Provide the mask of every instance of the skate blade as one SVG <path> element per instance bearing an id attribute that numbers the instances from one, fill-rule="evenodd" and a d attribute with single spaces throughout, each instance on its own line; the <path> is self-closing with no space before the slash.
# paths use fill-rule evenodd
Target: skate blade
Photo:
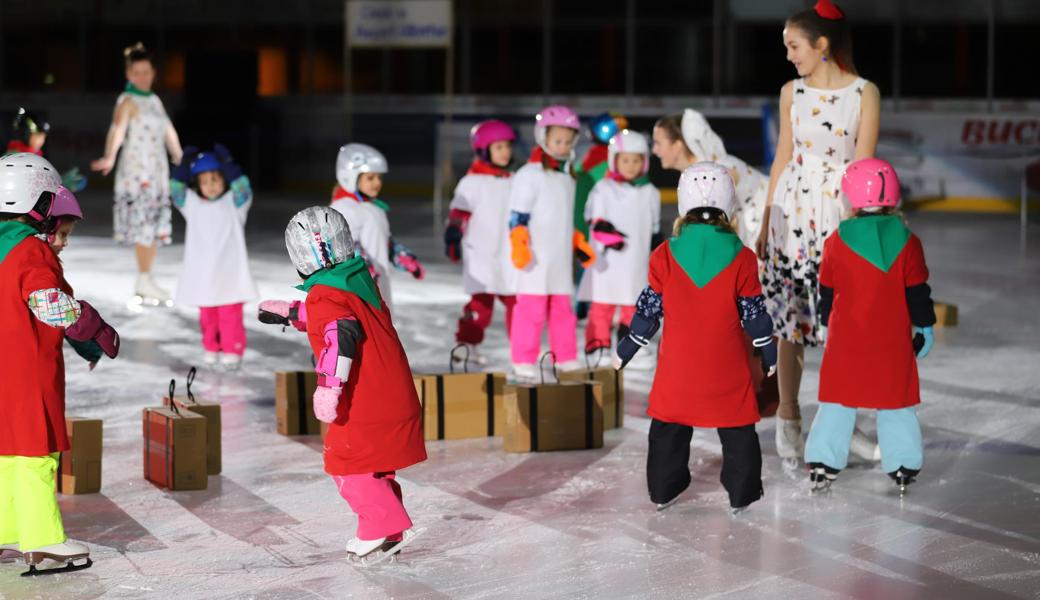
<path id="1" fill-rule="evenodd" d="M 22 577 L 32 577 L 44 575 L 49 575 L 65 573 L 70 573 L 87 569 L 93 565 L 93 561 L 88 556 L 64 557 L 53 558 L 49 556 L 45 555 L 33 557 L 33 553 L 26 553 L 25 556 L 26 561 L 29 565 L 29 570 L 21 574 Z M 55 562 L 65 562 L 65 566 L 50 568 L 36 568 L 44 560 L 51 560 Z M 86 562 L 75 564 L 79 560 L 83 560 Z"/>
<path id="2" fill-rule="evenodd" d="M 674 505 L 679 501 L 679 496 L 665 503 L 660 504 L 656 504 L 656 512 L 662 512 Z"/>
<path id="3" fill-rule="evenodd" d="M 368 567 L 376 565 L 389 560 L 396 563 L 398 553 L 405 547 L 426 531 L 424 527 L 423 529 L 412 529 L 405 533 L 401 541 L 394 543 L 385 550 L 371 553 L 359 558 L 356 564 L 361 567 Z"/>
<path id="4" fill-rule="evenodd" d="M 141 313 L 148 308 L 169 308 L 173 306 L 173 300 L 163 300 L 155 298 L 144 297 L 139 295 L 135 295 L 131 299 L 127 301 L 127 308 L 132 312 Z"/>

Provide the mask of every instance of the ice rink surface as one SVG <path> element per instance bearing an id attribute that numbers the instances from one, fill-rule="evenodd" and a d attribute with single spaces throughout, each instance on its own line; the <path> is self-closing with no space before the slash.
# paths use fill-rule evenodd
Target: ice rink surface
<path id="1" fill-rule="evenodd" d="M 1033 226 L 1034 249 L 1024 258 L 1018 252 L 1017 223 L 1007 216 L 912 214 L 910 223 L 924 241 L 935 298 L 959 305 L 961 325 L 937 331 L 936 348 L 920 365 L 926 458 L 924 470 L 903 501 L 878 466 L 852 463 L 828 495 L 812 496 L 803 471 L 786 472 L 774 454 L 774 419 L 760 422 L 766 497 L 735 518 L 718 481 L 721 453 L 714 431 L 695 432 L 691 464 L 695 481 L 674 507 L 658 514 L 647 498 L 644 471 L 646 444 L 645 398 L 653 372 L 628 372 L 626 427 L 607 432 L 602 450 L 535 454 L 505 454 L 498 439 L 427 443 L 430 460 L 400 473 L 407 508 L 424 533 L 394 562 L 359 570 L 345 560 L 344 545 L 354 532 L 354 517 L 323 470 L 317 437 L 285 438 L 274 431 L 273 371 L 310 365 L 303 335 L 247 320 L 250 344 L 241 373 L 200 370 L 195 394 L 223 405 L 224 470 L 201 492 L 164 492 L 142 479 L 141 408 L 158 405 L 168 383 L 202 358 L 196 311 L 186 308 L 128 311 L 134 269 L 131 251 L 112 245 L 105 216 L 85 224 L 63 256 L 69 283 L 117 326 L 123 338 L 123 354 L 91 371 L 68 349 L 68 414 L 104 419 L 103 493 L 60 497 L 67 533 L 91 546 L 95 566 L 84 572 L 32 579 L 19 577 L 22 565 L 0 564 L 0 599 L 175 598 L 179 599 L 416 598 L 1040 598 L 1040 337 L 1040 231 Z M 395 277 L 395 318 L 415 369 L 444 369 L 463 295 L 459 268 L 433 258 L 426 281 Z M 281 232 L 296 205 L 261 201 L 248 229 L 252 269 L 264 298 L 293 297 L 294 274 L 283 248 Z M 426 260 L 442 253 L 429 233 L 428 213 L 395 206 L 394 231 Z M 801 398 L 807 424 L 815 412 L 820 352 L 809 351 Z M 156 275 L 172 291 L 182 246 L 161 249 Z M 485 348 L 503 369 L 509 358 L 499 313 Z M 863 411 L 860 422 L 872 435 L 873 416 Z M 92 204 L 102 211 L 109 196 L 99 195 Z M 884 376 L 863 365 L 863 377 Z"/>

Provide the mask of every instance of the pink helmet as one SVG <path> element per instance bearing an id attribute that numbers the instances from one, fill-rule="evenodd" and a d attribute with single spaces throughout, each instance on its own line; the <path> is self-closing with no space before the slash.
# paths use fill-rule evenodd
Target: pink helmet
<path id="1" fill-rule="evenodd" d="M 83 215 L 80 206 L 73 193 L 64 186 L 58 186 L 57 192 L 52 203 L 49 216 L 57 218 L 60 217 L 71 217 L 77 219 L 82 219 Z"/>
<path id="2" fill-rule="evenodd" d="M 864 158 L 849 164 L 842 179 L 841 187 L 853 209 L 859 209 L 873 207 L 894 207 L 898 205 L 900 200 L 900 183 L 896 171 L 887 161 L 876 158 Z"/>
<path id="3" fill-rule="evenodd" d="M 579 132 L 581 127 L 580 121 L 576 113 L 569 107 L 562 105 L 553 105 L 545 108 L 535 116 L 536 122 L 534 129 L 535 142 L 547 152 L 549 150 L 545 147 L 546 133 L 547 129 L 552 126 L 557 126 L 569 128 Z M 555 157 L 554 158 L 561 159 L 561 157 Z"/>
<path id="4" fill-rule="evenodd" d="M 485 162 L 489 161 L 489 148 L 493 143 L 501 141 L 515 141 L 517 136 L 515 130 L 503 121 L 494 119 L 482 121 L 476 124 L 470 129 L 470 141 L 473 151 Z"/>

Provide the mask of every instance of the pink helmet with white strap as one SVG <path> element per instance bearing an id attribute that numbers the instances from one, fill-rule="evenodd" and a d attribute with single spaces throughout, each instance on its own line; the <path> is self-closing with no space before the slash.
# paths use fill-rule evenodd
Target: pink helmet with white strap
<path id="1" fill-rule="evenodd" d="M 64 186 L 59 186 L 50 210 L 50 216 L 56 218 L 65 217 L 69 217 L 77 219 L 82 219 L 83 215 L 79 204 L 73 193 Z"/>
<path id="2" fill-rule="evenodd" d="M 858 209 L 877 207 L 894 207 L 898 205 L 900 200 L 900 183 L 895 169 L 886 160 L 875 158 L 864 158 L 849 164 L 842 179 L 841 187 L 853 209 Z"/>
<path id="3" fill-rule="evenodd" d="M 535 142 L 546 152 L 550 153 L 546 145 L 546 132 L 549 127 L 556 126 L 573 129 L 577 133 L 581 127 L 579 118 L 575 112 L 569 107 L 562 105 L 552 105 L 543 109 L 535 116 L 536 122 L 534 129 Z M 559 160 L 565 160 L 568 157 L 553 157 Z"/>
<path id="4" fill-rule="evenodd" d="M 494 142 L 505 141 L 514 142 L 517 137 L 515 130 L 505 122 L 495 119 L 482 121 L 476 124 L 470 129 L 470 139 L 471 147 L 480 159 L 489 162 L 489 148 Z"/>

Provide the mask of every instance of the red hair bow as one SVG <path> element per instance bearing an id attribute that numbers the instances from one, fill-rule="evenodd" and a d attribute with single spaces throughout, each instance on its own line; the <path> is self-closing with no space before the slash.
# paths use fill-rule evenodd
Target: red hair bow
<path id="1" fill-rule="evenodd" d="M 830 20 L 839 20 L 844 18 L 844 13 L 830 0 L 818 0 L 814 7 L 814 11 L 822 18 Z"/>

